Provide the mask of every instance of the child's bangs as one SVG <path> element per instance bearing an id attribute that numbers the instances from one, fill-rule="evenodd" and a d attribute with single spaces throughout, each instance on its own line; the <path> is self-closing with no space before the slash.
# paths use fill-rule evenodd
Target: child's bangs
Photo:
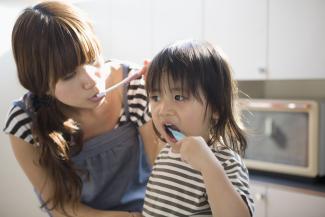
<path id="1" fill-rule="evenodd" d="M 189 61 L 180 60 L 174 57 L 170 58 L 171 54 L 168 53 L 168 50 L 165 50 L 165 52 L 159 53 L 153 60 L 150 65 L 148 72 L 148 76 L 146 81 L 147 89 L 148 93 L 155 91 L 156 92 L 162 92 L 166 90 L 166 88 L 171 89 L 175 85 L 181 89 L 182 93 L 187 94 L 185 95 L 193 96 L 198 99 L 201 100 L 199 92 L 201 87 L 198 76 L 201 73 L 198 73 L 192 63 Z"/>

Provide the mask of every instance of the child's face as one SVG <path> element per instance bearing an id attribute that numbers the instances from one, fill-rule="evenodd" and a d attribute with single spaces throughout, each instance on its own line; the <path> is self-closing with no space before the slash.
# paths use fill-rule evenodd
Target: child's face
<path id="1" fill-rule="evenodd" d="M 161 135 L 167 142 L 171 143 L 175 143 L 177 141 L 170 136 L 169 136 L 165 129 L 167 125 L 170 126 L 174 129 L 178 130 L 186 136 L 202 136 L 206 141 L 209 137 L 209 132 L 211 117 L 212 115 L 208 108 L 206 111 L 206 101 L 202 100 L 203 102 L 199 101 L 193 96 L 189 96 L 182 92 L 180 84 L 170 82 L 170 90 L 167 82 L 161 83 L 166 85 L 162 86 L 162 92 L 154 91 L 149 94 L 150 103 L 153 121 L 157 129 Z M 201 99 L 205 99 L 202 96 Z"/>
<path id="2" fill-rule="evenodd" d="M 55 86 L 54 94 L 57 99 L 67 105 L 78 108 L 89 109 L 96 107 L 104 101 L 104 97 L 99 98 L 95 95 L 105 89 L 105 81 L 107 76 L 107 72 L 105 71 L 104 62 L 102 58 L 98 58 L 93 64 L 88 64 L 82 65 L 77 67 L 75 71 L 63 78 L 58 80 Z"/>

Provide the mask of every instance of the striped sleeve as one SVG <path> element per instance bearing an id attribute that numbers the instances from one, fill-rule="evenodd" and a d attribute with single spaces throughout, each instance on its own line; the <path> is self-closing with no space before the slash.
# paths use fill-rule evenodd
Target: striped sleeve
<path id="1" fill-rule="evenodd" d="M 235 189 L 241 196 L 245 202 L 249 209 L 251 216 L 253 216 L 254 210 L 254 202 L 252 196 L 250 192 L 248 171 L 241 157 L 236 153 L 231 150 L 227 149 L 223 149 L 221 150 L 215 153 L 215 154 L 218 159 L 221 163 L 228 177 Z"/>
<path id="2" fill-rule="evenodd" d="M 140 79 L 136 79 L 130 82 L 128 89 L 127 95 L 128 99 L 129 112 L 131 121 L 135 123 L 138 127 L 140 127 L 151 119 L 151 114 L 149 110 L 147 97 L 147 93 L 146 93 L 144 80 L 142 78 Z"/>
<path id="3" fill-rule="evenodd" d="M 14 105 L 10 110 L 7 116 L 7 118 L 5 126 L 3 130 L 3 132 L 13 135 L 27 142 L 27 143 L 34 144 L 34 142 L 31 131 L 31 121 L 32 121 L 30 117 L 24 110 L 19 107 Z"/>

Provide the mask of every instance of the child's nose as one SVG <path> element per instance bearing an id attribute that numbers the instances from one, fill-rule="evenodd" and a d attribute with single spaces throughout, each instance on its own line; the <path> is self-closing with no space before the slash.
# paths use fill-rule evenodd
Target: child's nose
<path id="1" fill-rule="evenodd" d="M 159 115 L 162 116 L 167 116 L 172 114 L 172 110 L 171 103 L 166 100 L 162 100 L 161 105 L 160 103 Z"/>

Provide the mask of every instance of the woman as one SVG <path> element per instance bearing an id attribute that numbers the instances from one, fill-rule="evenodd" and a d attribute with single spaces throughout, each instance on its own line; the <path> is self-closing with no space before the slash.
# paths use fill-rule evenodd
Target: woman
<path id="1" fill-rule="evenodd" d="M 109 62 L 105 64 L 101 55 L 101 48 L 89 21 L 81 11 L 71 5 L 54 1 L 47 1 L 25 9 L 16 21 L 12 34 L 12 46 L 20 84 L 29 91 L 19 100 L 13 103 L 8 116 L 4 130 L 9 135 L 14 153 L 23 170 L 35 189 L 43 206 L 51 216 L 129 216 L 141 212 L 142 208 L 145 188 L 150 171 L 150 165 L 157 151 L 157 143 L 153 132 L 143 78 L 134 79 L 127 87 L 121 87 L 103 96 L 97 96 L 98 93 L 120 81 L 131 71 L 127 66 Z"/>

